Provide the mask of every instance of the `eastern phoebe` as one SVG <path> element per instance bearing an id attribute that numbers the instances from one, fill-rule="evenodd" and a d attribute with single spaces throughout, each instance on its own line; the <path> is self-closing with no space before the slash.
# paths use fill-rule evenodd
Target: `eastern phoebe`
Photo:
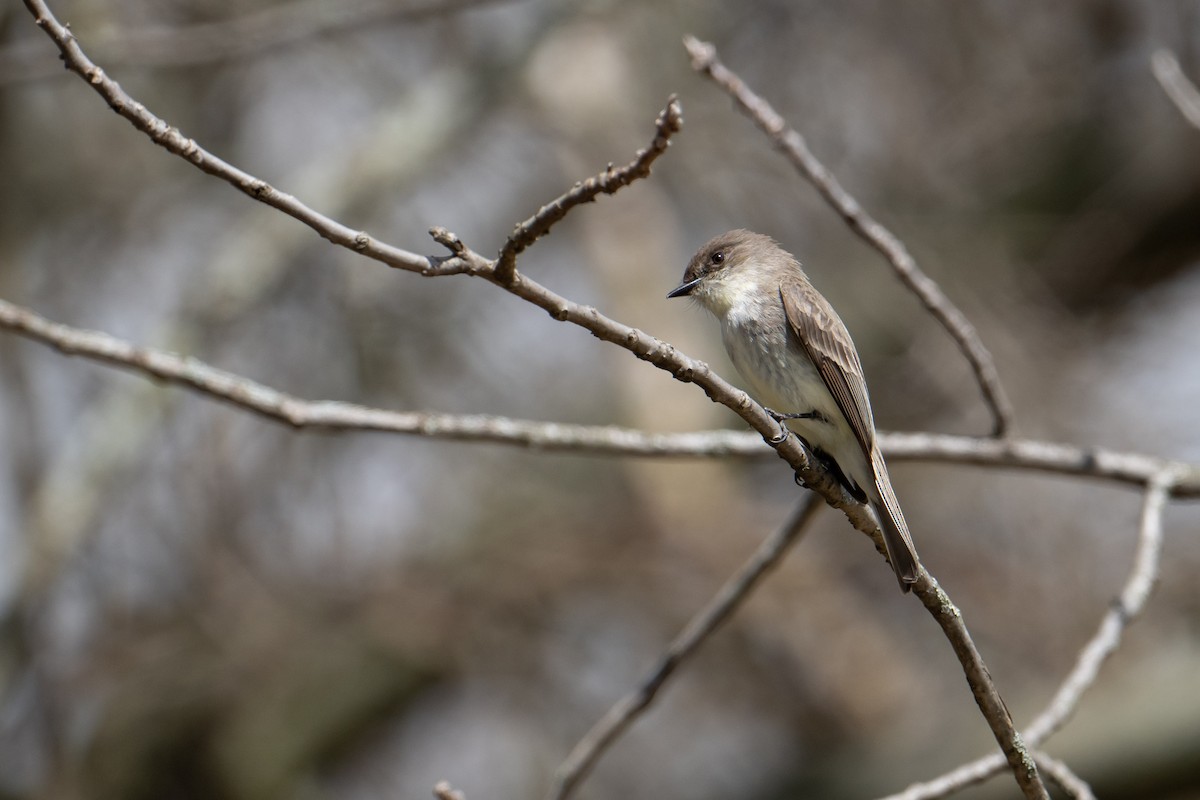
<path id="1" fill-rule="evenodd" d="M 755 396 L 777 420 L 786 423 L 859 501 L 870 504 L 880 524 L 890 562 L 905 593 L 918 578 L 919 561 L 877 443 L 874 422 L 860 360 L 846 327 L 827 300 L 811 284 L 798 261 L 769 237 L 745 230 L 734 230 L 710 240 L 690 259 L 681 283 L 667 297 L 692 296 L 720 320 L 725 350 Z"/>

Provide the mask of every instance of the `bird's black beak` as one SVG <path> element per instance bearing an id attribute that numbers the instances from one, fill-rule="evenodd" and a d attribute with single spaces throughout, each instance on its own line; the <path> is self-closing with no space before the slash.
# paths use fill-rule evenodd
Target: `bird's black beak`
<path id="1" fill-rule="evenodd" d="M 677 297 L 690 295 L 692 291 L 700 282 L 702 278 L 697 278 L 690 281 L 686 281 L 667 294 L 668 299 Z"/>

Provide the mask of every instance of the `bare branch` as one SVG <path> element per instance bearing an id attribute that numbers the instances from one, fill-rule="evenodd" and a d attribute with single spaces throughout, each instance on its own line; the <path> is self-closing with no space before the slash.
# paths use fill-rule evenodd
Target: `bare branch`
<path id="1" fill-rule="evenodd" d="M 649 176 L 653 162 L 667 150 L 672 136 L 681 130 L 683 120 L 681 107 L 675 95 L 671 95 L 663 111 L 657 117 L 655 123 L 655 136 L 650 145 L 639 151 L 633 161 L 624 167 L 616 168 L 610 163 L 604 172 L 575 184 L 572 189 L 540 208 L 536 214 L 516 226 L 501 249 L 495 272 L 495 280 L 502 284 L 510 282 L 515 274 L 516 256 L 547 233 L 554 224 L 560 221 L 576 206 L 594 201 L 599 194 L 612 194 L 636 180 Z"/>
<path id="2" fill-rule="evenodd" d="M 1075 665 L 1044 712 L 1029 725 L 1028 735 L 1033 743 L 1040 744 L 1065 724 L 1078 706 L 1084 692 L 1093 685 L 1104 662 L 1118 647 L 1124 630 L 1142 611 L 1157 580 L 1160 567 L 1163 535 L 1162 518 L 1164 506 L 1177 476 L 1174 470 L 1166 469 L 1148 482 L 1143 502 L 1138 533 L 1138 543 L 1132 568 L 1119 596 L 1106 613 L 1097 632 L 1081 652 Z"/>
<path id="3" fill-rule="evenodd" d="M 1009 712 L 993 682 L 991 676 L 968 631 L 962 613 L 928 572 L 922 568 L 917 583 L 911 588 L 941 627 L 960 662 L 977 705 L 989 725 L 1018 784 L 1028 799 L 1049 800 L 1049 796 L 1040 778 L 1036 764 L 1016 729 Z"/>
<path id="4" fill-rule="evenodd" d="M 970 365 L 994 419 L 993 436 L 1002 437 L 1012 431 L 1013 410 L 999 377 L 993 358 L 969 320 L 946 296 L 937 284 L 922 271 L 901 241 L 866 212 L 809 149 L 803 137 L 784 120 L 768 103 L 718 60 L 714 46 L 689 35 L 684 38 L 684 44 L 692 58 L 692 66 L 724 89 L 831 206 L 837 211 L 854 231 L 887 259 L 901 280 L 920 300 L 930 314 L 947 330 Z"/>
<path id="5" fill-rule="evenodd" d="M 203 171 L 227 182 L 250 197 L 266 204 L 304 223 L 331 242 L 393 267 L 419 272 L 426 275 L 463 273 L 476 274 L 491 271 L 490 262 L 470 252 L 465 258 L 437 259 L 419 255 L 378 241 L 363 231 L 356 231 L 308 207 L 296 198 L 275 189 L 265 182 L 211 154 L 163 120 L 153 114 L 142 104 L 129 95 L 83 52 L 71 31 L 54 17 L 43 0 L 25 0 L 25 5 L 34 14 L 37 25 L 45 31 L 58 47 L 67 68 L 77 73 L 100 94 L 112 109 L 166 150 L 188 161 Z"/>
<path id="6" fill-rule="evenodd" d="M 1034 756 L 1040 767 L 1046 775 L 1074 800 L 1097 800 L 1088 784 L 1080 778 L 1062 761 L 1054 758 L 1043 752 L 1037 751 Z"/>
<path id="7" fill-rule="evenodd" d="M 1200 90 L 1184 74 L 1176 57 L 1169 49 L 1161 48 L 1152 55 L 1152 67 L 1156 78 L 1165 92 L 1188 122 L 1200 130 Z"/>
<path id="8" fill-rule="evenodd" d="M 1182 498 L 1200 497 L 1200 465 L 1193 465 L 1144 454 L 1026 439 L 995 439 L 924 433 L 881 433 L 880 444 L 889 460 L 933 460 L 941 462 L 1039 470 L 1054 473 L 1099 478 L 1142 487 L 1163 470 L 1171 470 L 1180 476 L 1172 490 L 1172 496 Z"/>
<path id="9" fill-rule="evenodd" d="M 458 236 L 458 235 L 441 226 L 435 226 L 429 230 L 430 236 L 438 243 L 450 250 L 454 258 L 466 260 L 469 256 L 469 252 L 465 245 Z"/>
<path id="10" fill-rule="evenodd" d="M 300 429 L 364 430 L 609 456 L 669 457 L 764 457 L 772 453 L 758 433 L 718 430 L 683 433 L 653 433 L 615 426 L 566 424 L 486 415 L 464 415 L 390 410 L 342 402 L 305 400 L 212 366 L 194 358 L 135 345 L 105 333 L 55 323 L 23 307 L 0 299 L 0 327 L 53 347 L 66 354 L 87 358 L 191 389 Z M 1169 468 L 1179 476 L 1170 493 L 1179 498 L 1200 497 L 1200 467 L 1147 455 L 1033 440 L 976 438 L 943 434 L 882 432 L 879 440 L 889 461 L 916 460 L 1035 470 L 1144 486 L 1154 476 Z M 457 239 L 444 232 L 447 243 Z"/>
<path id="11" fill-rule="evenodd" d="M 785 525 L 764 541 L 751 557 L 689 622 L 670 644 L 659 662 L 638 687 L 621 699 L 588 731 L 558 768 L 553 786 L 547 796 L 549 800 L 562 800 L 570 794 L 612 744 L 651 704 L 664 684 L 741 605 L 769 571 L 778 565 L 791 546 L 797 542 L 821 505 L 816 494 L 808 492 Z"/>
<path id="12" fill-rule="evenodd" d="M 335 401 L 312 401 L 299 398 L 239 375 L 223 371 L 200 360 L 157 349 L 137 346 L 109 334 L 57 324 L 27 309 L 0 299 L 0 327 L 53 347 L 68 355 L 80 356 L 185 387 L 299 429 L 379 431 L 435 438 L 505 444 L 541 450 L 585 452 L 607 455 L 692 456 L 766 455 L 772 453 L 757 435 L 731 431 L 715 431 L 681 434 L 656 434 L 612 426 L 588 426 L 524 420 L 494 416 L 395 411 Z"/>
<path id="13" fill-rule="evenodd" d="M 1180 474 L 1176 467 L 1166 467 L 1147 481 L 1139 525 L 1138 544 L 1132 568 L 1119 596 L 1103 617 L 1097 632 L 1084 648 L 1048 706 L 1027 728 L 1025 738 L 1030 747 L 1038 747 L 1073 715 L 1085 691 L 1093 685 L 1104 662 L 1118 647 L 1125 627 L 1141 613 L 1157 578 L 1161 557 L 1163 508 Z M 930 781 L 911 786 L 903 792 L 888 797 L 883 800 L 933 800 L 990 778 L 1004 768 L 1006 762 L 997 753 L 973 761 Z"/>

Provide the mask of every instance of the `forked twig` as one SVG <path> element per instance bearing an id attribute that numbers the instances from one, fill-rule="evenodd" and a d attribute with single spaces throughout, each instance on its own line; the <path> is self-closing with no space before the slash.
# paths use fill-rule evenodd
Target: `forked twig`
<path id="1" fill-rule="evenodd" d="M 553 225 L 564 218 L 574 207 L 595 200 L 599 194 L 612 194 L 635 180 L 649 176 L 653 162 L 667 150 L 672 136 L 681 129 L 683 120 L 681 105 L 673 94 L 655 122 L 655 135 L 649 146 L 638 151 L 633 161 L 623 167 L 615 168 L 610 163 L 605 171 L 575 184 L 572 189 L 542 207 L 531 217 L 516 226 L 501 249 L 495 271 L 495 280 L 502 284 L 510 282 L 515 274 L 516 259 L 519 254 L 547 233 Z"/>
<path id="2" fill-rule="evenodd" d="M 1167 498 L 1180 474 L 1179 467 L 1167 466 L 1147 481 L 1139 523 L 1138 544 L 1130 572 L 1119 596 L 1104 615 L 1097 631 L 1080 653 L 1072 670 L 1066 677 L 1051 701 L 1026 729 L 1025 739 L 1029 747 L 1038 748 L 1072 716 L 1084 694 L 1095 682 L 1102 664 L 1118 648 L 1124 630 L 1142 611 L 1158 576 L 1163 538 L 1162 515 Z M 1003 770 L 1006 761 L 997 754 L 992 754 L 963 765 L 935 779 L 914 785 L 882 800 L 933 800 L 988 779 Z"/>

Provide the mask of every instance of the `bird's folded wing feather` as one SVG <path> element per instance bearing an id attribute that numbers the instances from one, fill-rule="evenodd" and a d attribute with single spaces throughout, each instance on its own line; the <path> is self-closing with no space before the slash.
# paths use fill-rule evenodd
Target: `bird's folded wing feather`
<path id="1" fill-rule="evenodd" d="M 875 426 L 860 361 L 844 325 L 826 299 L 806 282 L 788 280 L 780 285 L 779 290 L 789 327 L 811 360 L 850 426 L 865 455 L 870 459 L 875 446 Z"/>

